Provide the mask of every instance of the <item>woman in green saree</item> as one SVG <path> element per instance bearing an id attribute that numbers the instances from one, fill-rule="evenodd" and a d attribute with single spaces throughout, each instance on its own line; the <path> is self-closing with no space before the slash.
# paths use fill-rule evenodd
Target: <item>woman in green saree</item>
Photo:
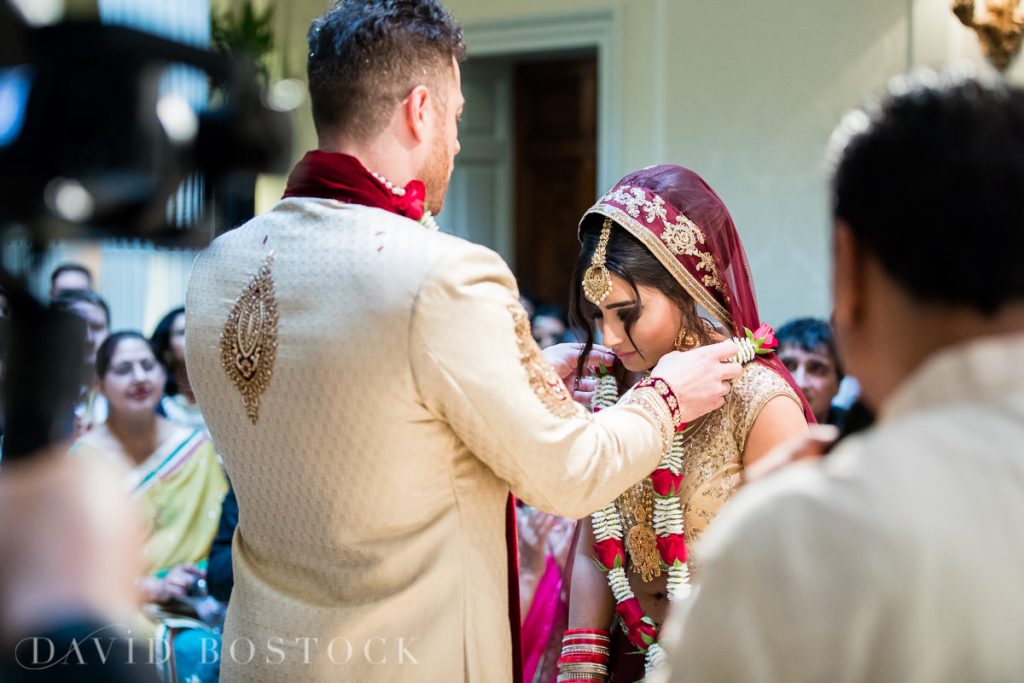
<path id="1" fill-rule="evenodd" d="M 71 450 L 75 455 L 105 459 L 124 469 L 126 485 L 139 511 L 146 530 L 144 552 L 147 568 L 138 583 L 145 607 L 133 635 L 155 639 L 156 661 L 161 663 L 166 681 L 216 681 L 219 665 L 219 635 L 201 619 L 208 615 L 187 614 L 188 608 L 203 591 L 206 559 L 216 531 L 227 483 L 213 446 L 202 430 L 181 428 L 154 413 L 163 391 L 165 372 L 144 336 L 136 332 L 118 332 L 110 335 L 98 351 L 96 365 L 101 390 L 109 402 L 109 419 L 77 440 Z"/>

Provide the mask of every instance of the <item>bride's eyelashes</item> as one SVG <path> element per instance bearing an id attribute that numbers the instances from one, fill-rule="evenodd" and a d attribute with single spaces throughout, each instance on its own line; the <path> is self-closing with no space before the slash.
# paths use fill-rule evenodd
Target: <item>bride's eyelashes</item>
<path id="1" fill-rule="evenodd" d="M 615 311 L 618 317 L 621 322 L 626 322 L 630 316 L 633 308 L 627 309 L 620 309 Z M 592 315 L 592 319 L 596 322 L 602 320 L 604 316 L 599 312 Z M 639 317 L 639 314 L 636 316 Z"/>

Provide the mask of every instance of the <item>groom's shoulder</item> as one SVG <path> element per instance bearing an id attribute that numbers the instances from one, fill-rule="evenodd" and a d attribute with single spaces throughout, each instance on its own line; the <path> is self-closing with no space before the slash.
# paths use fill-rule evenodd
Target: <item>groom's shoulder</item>
<path id="1" fill-rule="evenodd" d="M 298 253 L 308 268 L 319 262 L 318 271 L 331 272 L 337 268 L 345 278 L 354 278 L 364 281 L 386 281 L 400 289 L 417 289 L 431 283 L 452 288 L 481 280 L 498 281 L 504 286 L 515 288 L 515 280 L 503 258 L 492 250 L 454 235 L 432 230 L 413 220 L 377 209 L 312 199 L 289 199 L 281 202 L 271 210 L 216 238 L 199 256 L 193 270 L 193 280 L 200 281 L 205 275 L 221 281 L 238 269 L 248 272 L 253 264 L 273 249 L 277 255 L 276 270 Z"/>

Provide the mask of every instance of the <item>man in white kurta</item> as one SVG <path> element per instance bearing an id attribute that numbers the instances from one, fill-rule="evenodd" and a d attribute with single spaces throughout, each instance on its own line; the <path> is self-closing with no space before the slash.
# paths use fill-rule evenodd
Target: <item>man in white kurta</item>
<path id="1" fill-rule="evenodd" d="M 702 540 L 701 588 L 666 627 L 672 681 L 736 681 L 785 683 L 895 681 L 910 683 L 1020 680 L 1024 674 L 1024 527 L 1024 365 L 1024 334 L 981 340 L 937 354 L 883 406 L 876 429 L 842 443 L 820 463 L 798 463 L 737 495 Z"/>
<path id="2" fill-rule="evenodd" d="M 839 129 L 840 160 L 835 179 L 835 325 L 846 365 L 861 381 L 865 403 L 877 413 L 877 425 L 840 443 L 823 460 L 797 463 L 737 494 L 702 539 L 699 589 L 676 609 L 661 638 L 669 661 L 650 681 L 782 683 L 920 683 L 1024 681 L 1024 278 L 1024 231 L 1024 168 L 1020 161 L 1024 136 L 1024 91 L 998 83 L 973 82 L 928 73 L 894 83 L 891 99 L 870 111 L 853 113 Z M 934 188 L 971 177 L 956 194 L 934 194 Z"/>

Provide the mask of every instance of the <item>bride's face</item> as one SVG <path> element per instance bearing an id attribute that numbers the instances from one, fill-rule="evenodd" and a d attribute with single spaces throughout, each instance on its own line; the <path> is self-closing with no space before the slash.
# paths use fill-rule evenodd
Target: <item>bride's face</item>
<path id="1" fill-rule="evenodd" d="M 601 304 L 594 323 L 602 330 L 603 344 L 612 350 L 628 371 L 641 372 L 654 367 L 662 356 L 674 349 L 674 343 L 682 322 L 682 315 L 677 304 L 659 290 L 651 287 L 638 286 L 639 300 L 634 296 L 633 290 L 626 281 L 612 274 L 612 291 Z M 630 336 L 626 335 L 625 322 L 638 306 L 639 314 L 630 330 Z"/>

